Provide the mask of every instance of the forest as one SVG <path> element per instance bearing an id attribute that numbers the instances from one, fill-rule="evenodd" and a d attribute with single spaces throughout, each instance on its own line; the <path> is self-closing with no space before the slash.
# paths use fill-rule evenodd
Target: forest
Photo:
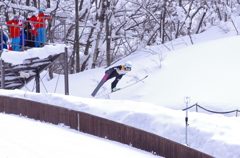
<path id="1" fill-rule="evenodd" d="M 15 13 L 25 18 L 29 17 L 37 13 L 39 9 L 44 9 L 45 13 L 52 17 L 47 26 L 47 35 L 48 43 L 59 43 L 59 39 L 68 45 L 68 54 L 69 74 L 77 73 L 85 70 L 103 66 L 107 67 L 119 60 L 148 46 L 157 45 L 163 45 L 170 51 L 174 49 L 174 46 L 168 47 L 164 44 L 175 39 L 187 36 L 193 45 L 192 35 L 203 32 L 212 26 L 217 26 L 227 33 L 228 29 L 223 24 L 227 21 L 231 21 L 234 26 L 237 25 L 234 21 L 234 17 L 239 16 L 240 12 L 239 4 L 240 0 L 0 0 L 0 15 L 1 25 L 10 20 Z M 66 32 L 60 37 L 52 36 L 59 25 L 56 20 L 64 21 L 64 29 L 60 30 Z M 53 67 L 55 72 L 62 73 L 58 70 L 59 68 L 56 63 Z M 7 27 L 0 26 L 4 29 L 5 34 L 9 35 Z M 160 52 L 151 52 L 155 54 Z"/>

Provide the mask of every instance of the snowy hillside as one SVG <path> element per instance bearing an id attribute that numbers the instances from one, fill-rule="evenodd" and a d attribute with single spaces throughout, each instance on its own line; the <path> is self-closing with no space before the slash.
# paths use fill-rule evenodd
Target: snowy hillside
<path id="1" fill-rule="evenodd" d="M 186 96 L 190 97 L 190 105 L 197 103 L 205 108 L 215 111 L 221 112 L 239 109 L 240 103 L 240 61 L 239 45 L 240 37 L 236 35 L 236 31 L 232 28 L 230 32 L 224 33 L 219 27 L 213 27 L 202 34 L 196 35 L 193 37 L 195 44 L 191 45 L 189 42 L 189 37 L 184 37 L 164 46 L 162 45 L 149 47 L 123 59 L 114 65 L 122 64 L 126 61 L 130 60 L 133 64 L 133 68 L 131 72 L 120 81 L 117 87 L 122 87 L 132 83 L 138 78 L 149 76 L 146 80 L 128 88 L 112 94 L 109 96 L 103 96 L 110 91 L 110 87 L 111 81 L 108 81 L 99 92 L 95 99 L 91 97 L 91 93 L 104 74 L 105 68 L 100 68 L 86 71 L 69 76 L 70 92 L 70 96 L 64 96 L 64 76 L 55 75 L 54 79 L 49 81 L 48 77 L 43 78 L 43 84 L 41 86 L 41 94 L 37 94 L 28 92 L 28 99 L 52 104 L 86 112 L 129 125 L 151 132 L 183 144 L 185 144 L 185 112 L 181 110 L 186 107 L 184 100 Z M 239 146 L 240 148 L 239 127 L 239 117 L 235 117 L 235 113 L 224 115 L 219 115 L 206 112 L 200 109 L 196 114 L 195 109 L 191 109 L 189 113 L 189 123 L 188 130 L 189 134 L 188 141 L 189 146 L 218 158 L 238 157 L 240 155 Z M 0 94 L 18 97 L 23 97 L 25 88 L 21 90 L 7 91 L 1 89 Z M 33 89 L 33 82 L 26 86 L 30 89 Z M 6 60 L 7 60 L 7 52 L 4 52 Z M 168 52 L 167 48 L 173 50 Z M 161 64 L 159 57 L 162 59 Z"/>

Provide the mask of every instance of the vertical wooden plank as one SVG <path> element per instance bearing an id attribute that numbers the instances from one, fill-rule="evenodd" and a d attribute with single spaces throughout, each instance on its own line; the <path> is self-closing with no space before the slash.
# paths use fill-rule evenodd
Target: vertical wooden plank
<path id="1" fill-rule="evenodd" d="M 158 137 L 158 147 L 159 147 L 157 151 L 157 154 L 161 156 L 165 157 L 164 151 L 165 149 L 164 140 L 166 140 L 162 137 Z"/>
<path id="2" fill-rule="evenodd" d="M 11 114 L 11 107 L 13 103 L 11 102 L 14 100 L 7 98 L 9 97 L 5 97 L 4 100 L 4 105 L 5 113 L 7 114 Z"/>
<path id="3" fill-rule="evenodd" d="M 46 104 L 44 112 L 44 118 L 46 122 L 50 122 L 51 124 L 51 116 L 50 112 L 51 110 L 51 106 L 47 106 Z"/>
<path id="4" fill-rule="evenodd" d="M 52 106 L 52 111 L 51 111 L 53 116 L 52 118 L 52 120 L 53 118 L 52 123 L 58 125 L 59 123 L 59 107 L 55 106 L 52 105 L 51 108 Z M 76 112 L 75 111 L 75 113 L 76 113 Z"/>
<path id="5" fill-rule="evenodd" d="M 97 136 L 99 135 L 98 130 L 99 132 L 99 119 L 100 121 L 99 117 L 95 116 L 92 116 L 91 118 L 91 122 L 89 122 L 90 124 L 91 129 L 91 133 L 90 134 Z"/>
<path id="6" fill-rule="evenodd" d="M 148 144 L 147 142 L 146 147 L 147 151 L 148 151 L 154 154 L 154 156 L 157 152 L 158 148 L 158 143 L 157 136 L 151 133 L 148 133 L 147 136 Z"/>
<path id="7" fill-rule="evenodd" d="M 14 114 L 19 115 L 21 114 L 21 107 L 22 99 L 16 98 L 15 97 L 16 101 L 14 104 L 15 104 L 14 108 L 15 108 Z"/>
<path id="8" fill-rule="evenodd" d="M 64 108 L 59 108 L 59 123 L 63 123 L 64 125 L 69 126 L 69 110 Z"/>
<path id="9" fill-rule="evenodd" d="M 27 117 L 30 118 L 37 120 L 36 116 L 37 114 L 37 109 L 38 111 L 37 105 L 38 103 L 32 101 L 28 101 L 27 108 Z"/>
<path id="10" fill-rule="evenodd" d="M 99 129 L 100 131 L 99 136 L 103 138 L 104 138 L 108 137 L 107 130 L 107 125 L 105 120 L 103 119 L 99 119 L 99 127 L 100 125 Z"/>
<path id="11" fill-rule="evenodd" d="M 88 133 L 88 124 L 89 126 L 88 119 L 88 114 L 84 113 L 81 112 L 80 115 L 80 131 L 85 132 L 83 133 Z"/>
<path id="12" fill-rule="evenodd" d="M 120 129 L 121 129 L 120 136 L 120 142 L 124 144 L 128 144 L 127 139 L 128 135 L 127 137 L 127 127 L 129 126 L 122 126 L 121 124 Z"/>
<path id="13" fill-rule="evenodd" d="M 4 96 L 0 96 L 0 112 L 4 112 Z"/>
<path id="14" fill-rule="evenodd" d="M 112 140 L 116 141 L 121 142 L 121 136 L 120 138 L 121 134 L 121 124 L 116 124 L 115 122 L 111 121 L 112 130 L 111 128 L 112 134 Z"/>
<path id="15" fill-rule="evenodd" d="M 77 130 L 78 128 L 78 127 L 77 112 L 72 110 L 70 110 L 69 113 L 69 124 L 70 128 Z"/>
<path id="16" fill-rule="evenodd" d="M 27 104 L 28 102 L 27 101 L 22 99 L 23 100 L 19 101 L 20 111 L 20 115 L 23 116 L 27 116 Z"/>
<path id="17" fill-rule="evenodd" d="M 133 139 L 132 136 L 132 127 L 128 126 L 127 125 L 126 139 L 126 144 L 132 146 Z"/>

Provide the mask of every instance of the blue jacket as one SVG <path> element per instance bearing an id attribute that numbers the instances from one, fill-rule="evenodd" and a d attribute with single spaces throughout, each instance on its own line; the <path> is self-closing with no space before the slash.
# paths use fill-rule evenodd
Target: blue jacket
<path id="1" fill-rule="evenodd" d="M 20 34 L 20 41 L 19 45 L 22 45 L 23 41 L 22 43 L 22 33 L 23 33 L 21 29 Z M 26 42 L 27 37 L 24 31 L 24 44 L 25 46 Z"/>
<path id="2" fill-rule="evenodd" d="M 2 44 L 3 44 L 3 48 L 6 49 L 8 49 L 7 44 L 8 39 L 6 35 L 4 33 L 2 37 L 2 35 L 0 35 L 0 50 L 2 50 Z M 3 39 L 3 42 L 2 41 Z"/>

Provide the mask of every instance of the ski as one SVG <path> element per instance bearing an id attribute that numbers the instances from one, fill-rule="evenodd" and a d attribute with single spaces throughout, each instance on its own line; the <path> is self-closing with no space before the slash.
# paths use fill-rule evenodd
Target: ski
<path id="1" fill-rule="evenodd" d="M 120 90 L 124 89 L 133 85 L 140 82 L 148 77 L 148 75 L 143 78 L 133 83 L 121 88 L 119 88 L 115 91 L 111 92 L 112 93 L 116 92 Z"/>
<path id="2" fill-rule="evenodd" d="M 108 76 L 112 73 L 113 70 L 109 69 L 111 70 L 106 71 L 106 73 L 102 79 L 94 90 L 91 95 L 94 97 L 102 86 L 107 80 Z"/>
<path id="3" fill-rule="evenodd" d="M 146 76 L 141 79 L 140 79 L 137 81 L 124 87 L 120 88 L 119 88 L 115 91 L 109 93 L 101 96 L 99 97 L 96 98 L 100 98 L 104 96 L 109 95 L 112 93 L 117 92 L 131 86 L 136 84 L 142 81 L 148 77 L 148 75 L 146 75 Z"/>

